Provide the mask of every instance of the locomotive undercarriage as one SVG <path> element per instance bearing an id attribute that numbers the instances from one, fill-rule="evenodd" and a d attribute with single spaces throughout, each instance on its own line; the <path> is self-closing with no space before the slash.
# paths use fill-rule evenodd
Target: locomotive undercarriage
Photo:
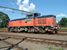
<path id="1" fill-rule="evenodd" d="M 9 26 L 8 31 L 13 32 L 35 32 L 46 33 L 50 33 L 57 34 L 57 28 L 49 26 L 32 26 L 28 27 L 30 26 L 27 26 L 23 27 L 10 27 Z"/>

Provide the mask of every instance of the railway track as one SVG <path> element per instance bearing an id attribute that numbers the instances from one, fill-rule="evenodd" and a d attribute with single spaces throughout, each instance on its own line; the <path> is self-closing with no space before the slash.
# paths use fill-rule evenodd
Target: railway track
<path id="1" fill-rule="evenodd" d="M 67 32 L 63 33 L 64 32 L 59 32 L 58 34 L 54 34 L 42 33 L 31 33 L 19 32 L 19 34 L 23 34 L 23 33 L 27 34 L 31 34 L 34 35 L 32 34 L 39 35 L 52 35 L 63 36 L 67 36 Z M 12 33 L 12 32 L 6 32 L 8 33 Z M 13 33 L 17 33 L 18 32 L 14 32 Z"/>
<path id="2" fill-rule="evenodd" d="M 8 48 L 5 50 L 10 50 L 14 48 L 18 48 L 16 49 L 20 50 L 18 49 L 22 50 L 26 50 L 28 48 L 24 49 L 18 46 L 21 42 L 22 42 L 27 38 L 22 38 L 20 41 L 15 44 L 10 43 L 10 42 L 4 40 L 11 39 L 11 38 L 14 39 L 16 38 L 9 37 L 5 37 L 5 38 L 0 39 L 0 41 L 6 42 L 5 43 L 10 45 L 11 46 L 0 47 L 0 49 Z"/>
<path id="3" fill-rule="evenodd" d="M 54 41 L 57 41 L 57 40 L 50 40 L 50 39 L 38 39 L 38 38 L 30 38 L 30 37 L 24 37 L 24 38 L 21 38 L 21 39 L 18 37 L 18 38 L 14 38 L 14 37 L 8 37 L 4 39 L 3 41 L 6 43 L 10 44 L 12 46 L 2 47 L 0 49 L 2 49 L 2 48 L 7 48 L 7 50 L 10 50 L 13 49 L 15 47 L 19 48 L 19 49 L 21 49 L 21 50 L 28 50 L 27 48 L 26 49 L 24 49 L 18 46 L 21 42 L 23 42 L 25 39 L 26 41 L 30 41 L 30 42 L 48 43 L 48 44 L 53 44 L 53 45 L 61 45 L 62 47 L 67 47 L 67 45 L 66 44 L 56 43 Z M 17 39 L 17 40 L 20 39 L 20 41 L 15 44 L 12 44 L 13 43 L 7 42 L 7 41 L 4 41 L 5 40 L 10 38 L 12 38 L 12 39 Z M 53 41 L 53 42 L 50 42 L 50 41 Z M 65 41 L 62 41 L 62 42 L 65 42 Z M 49 43 L 48 40 L 49 40 Z M 2 40 L 2 39 L 1 39 Z M 59 42 L 59 41 L 58 41 Z"/>
<path id="4" fill-rule="evenodd" d="M 54 39 L 42 38 L 33 37 L 25 36 L 13 35 L 4 34 L 6 35 L 2 34 L 0 34 L 1 37 L 8 37 L 16 39 L 20 39 L 20 40 L 24 38 L 27 38 L 25 40 L 27 41 L 39 43 L 45 43 L 54 45 L 58 46 L 67 47 L 67 40 L 60 40 Z"/>
<path id="5" fill-rule="evenodd" d="M 56 34 L 50 34 L 52 35 L 56 35 L 67 36 L 67 31 L 63 32 L 65 31 L 60 31 Z M 12 32 L 8 32 L 7 28 L 3 30 L 0 30 L 0 32 L 5 32 L 10 33 Z M 50 35 L 48 33 L 36 33 L 37 34 L 47 34 Z M 24 32 L 19 32 L 22 33 L 26 33 Z M 16 33 L 18 32 L 14 32 L 12 33 Z M 35 34 L 35 33 L 31 33 L 34 34 Z M 27 34 L 29 34 L 28 32 Z"/>
<path id="6" fill-rule="evenodd" d="M 59 32 L 56 34 L 51 34 L 45 33 L 41 33 L 37 32 L 39 33 L 31 33 L 32 34 L 43 34 L 52 35 L 56 35 L 67 36 L 67 32 Z M 12 33 L 13 32 L 11 32 L 8 32 L 7 30 L 5 31 L 0 31 L 0 32 Z M 25 33 L 25 32 L 19 32 L 20 33 L 23 34 L 21 33 Z M 18 32 L 14 32 L 13 33 L 17 33 L 18 33 Z M 31 34 L 29 33 L 27 33 L 27 31 L 26 34 Z"/>

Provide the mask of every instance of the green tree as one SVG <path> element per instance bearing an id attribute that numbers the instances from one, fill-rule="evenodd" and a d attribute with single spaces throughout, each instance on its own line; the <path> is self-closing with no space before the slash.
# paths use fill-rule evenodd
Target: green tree
<path id="1" fill-rule="evenodd" d="M 67 18 L 63 17 L 59 22 L 59 25 L 63 27 L 67 27 Z"/>
<path id="2" fill-rule="evenodd" d="M 4 28 L 8 26 L 8 21 L 10 20 L 7 14 L 6 14 L 2 12 L 0 12 L 0 28 Z"/>

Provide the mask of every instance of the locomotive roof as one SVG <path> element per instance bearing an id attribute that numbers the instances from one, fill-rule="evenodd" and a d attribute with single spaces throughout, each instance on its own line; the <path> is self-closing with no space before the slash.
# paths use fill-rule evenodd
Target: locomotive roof
<path id="1" fill-rule="evenodd" d="M 44 15 L 41 17 L 55 17 L 56 19 L 56 16 L 54 15 Z"/>
<path id="2" fill-rule="evenodd" d="M 34 18 L 45 18 L 52 17 L 56 18 L 56 16 L 54 15 L 42 15 L 44 16 L 39 16 Z M 10 20 L 11 21 L 21 20 L 30 19 L 28 18 L 20 18 L 22 19 L 18 19 Z"/>

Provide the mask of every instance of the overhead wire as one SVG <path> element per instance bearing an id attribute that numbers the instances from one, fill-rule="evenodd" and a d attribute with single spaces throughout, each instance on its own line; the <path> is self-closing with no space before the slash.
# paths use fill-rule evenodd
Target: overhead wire
<path id="1" fill-rule="evenodd" d="M 29 12 L 22 10 L 17 9 L 4 6 L 0 6 L 0 8 L 2 8 L 14 10 L 23 12 L 32 13 L 30 12 Z"/>

